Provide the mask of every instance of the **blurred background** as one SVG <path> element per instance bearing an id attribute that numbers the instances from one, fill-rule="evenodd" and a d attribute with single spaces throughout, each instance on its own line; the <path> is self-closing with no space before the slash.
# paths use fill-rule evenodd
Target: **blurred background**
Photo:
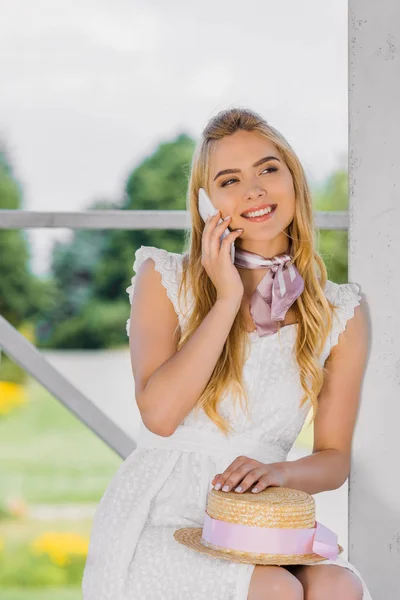
<path id="1" fill-rule="evenodd" d="M 135 210 L 184 210 L 188 173 L 194 146 L 207 120 L 221 109 L 236 105 L 254 108 L 285 135 L 301 159 L 312 189 L 315 211 L 346 211 L 348 207 L 347 170 L 347 2 L 338 0 L 332 5 L 315 0 L 253 1 L 241 5 L 223 0 L 217 3 L 204 0 L 198 8 L 180 0 L 146 2 L 119 0 L 43 1 L 33 4 L 25 0 L 2 0 L 0 22 L 0 208 L 36 211 Z M 0 313 L 43 353 L 50 362 L 134 439 L 141 421 L 135 402 L 125 324 L 130 312 L 126 288 L 130 282 L 135 249 L 144 244 L 182 252 L 183 230 L 124 230 L 0 229 Z M 3 352 L 0 364 L 0 595 L 3 600 L 78 600 L 94 510 L 122 459 Z M 318 520 L 335 529 L 347 553 L 347 483 L 338 490 L 316 495 Z M 347 282 L 347 231 L 319 231 L 319 251 L 327 264 L 329 280 Z M 312 427 L 304 427 L 288 459 L 311 453 Z"/>

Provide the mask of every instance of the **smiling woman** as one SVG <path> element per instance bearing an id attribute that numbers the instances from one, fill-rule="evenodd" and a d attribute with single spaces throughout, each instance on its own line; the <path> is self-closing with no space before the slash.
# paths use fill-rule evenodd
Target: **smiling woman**
<path id="1" fill-rule="evenodd" d="M 306 592 L 325 599 L 372 600 L 366 585 L 356 567 L 338 555 L 327 559 L 322 551 L 316 564 L 308 564 L 302 555 L 287 560 L 288 566 L 301 566 L 301 572 L 287 570 L 261 550 L 261 561 L 235 562 L 233 555 L 222 560 L 208 552 L 205 539 L 201 552 L 173 537 L 178 530 L 202 528 L 211 521 L 205 514 L 207 497 L 214 483 L 222 488 L 217 494 L 235 494 L 237 504 L 245 494 L 248 503 L 267 487 L 286 487 L 309 495 L 340 487 L 349 475 L 350 452 L 368 343 L 365 314 L 357 284 L 328 281 L 326 268 L 315 246 L 312 198 L 301 163 L 286 139 L 256 112 L 235 108 L 220 112 L 208 123 L 193 156 L 188 192 L 188 206 L 192 220 L 185 254 L 175 254 L 159 248 L 142 246 L 135 252 L 134 275 L 127 290 L 132 305 L 128 327 L 136 399 L 143 421 L 136 448 L 120 467 L 104 494 L 95 515 L 83 583 L 84 600 L 121 600 L 129 598 L 176 600 L 180 598 L 242 600 L 257 600 L 275 592 L 281 597 L 304 599 Z M 314 453 L 294 462 L 286 459 L 311 409 L 314 417 Z M 218 211 L 204 222 L 199 213 L 199 189 L 204 188 Z M 231 503 L 225 502 L 215 525 L 232 517 Z M 320 528 L 311 527 L 314 537 L 308 541 L 318 550 Z M 272 213 L 260 214 L 265 206 L 276 206 Z M 236 248 L 234 263 L 229 249 L 233 241 Z"/>

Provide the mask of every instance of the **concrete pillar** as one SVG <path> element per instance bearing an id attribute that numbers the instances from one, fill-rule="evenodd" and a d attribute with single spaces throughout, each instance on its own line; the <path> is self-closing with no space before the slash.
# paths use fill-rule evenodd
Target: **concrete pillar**
<path id="1" fill-rule="evenodd" d="M 370 354 L 362 392 L 362 403 L 354 438 L 351 475 L 349 482 L 349 560 L 359 569 L 369 585 L 374 600 L 400 598 L 400 116 L 400 0 L 349 0 L 349 167 L 350 189 L 349 224 L 349 280 L 359 283 L 369 306 L 371 333 Z"/>

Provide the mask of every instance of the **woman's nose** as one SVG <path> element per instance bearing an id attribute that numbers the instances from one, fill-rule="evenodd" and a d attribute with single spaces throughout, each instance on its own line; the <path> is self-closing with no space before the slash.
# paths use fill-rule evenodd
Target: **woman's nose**
<path id="1" fill-rule="evenodd" d="M 252 187 L 249 187 L 245 195 L 246 198 L 251 199 L 258 198 L 263 196 L 266 195 L 265 191 L 264 189 L 259 187 L 260 186 L 256 186 Z"/>

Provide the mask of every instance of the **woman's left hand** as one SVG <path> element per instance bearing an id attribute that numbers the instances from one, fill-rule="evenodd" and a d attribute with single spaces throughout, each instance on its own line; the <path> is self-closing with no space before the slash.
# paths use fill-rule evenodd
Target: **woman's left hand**
<path id="1" fill-rule="evenodd" d="M 286 471 L 284 462 L 267 464 L 258 461 L 244 456 L 239 456 L 228 466 L 222 474 L 218 474 L 213 478 L 212 483 L 215 489 L 222 489 L 222 491 L 235 491 L 242 494 L 255 484 L 255 486 L 251 491 L 255 493 L 261 491 L 270 486 L 279 487 L 286 487 Z M 218 488 L 216 484 L 220 484 Z"/>

